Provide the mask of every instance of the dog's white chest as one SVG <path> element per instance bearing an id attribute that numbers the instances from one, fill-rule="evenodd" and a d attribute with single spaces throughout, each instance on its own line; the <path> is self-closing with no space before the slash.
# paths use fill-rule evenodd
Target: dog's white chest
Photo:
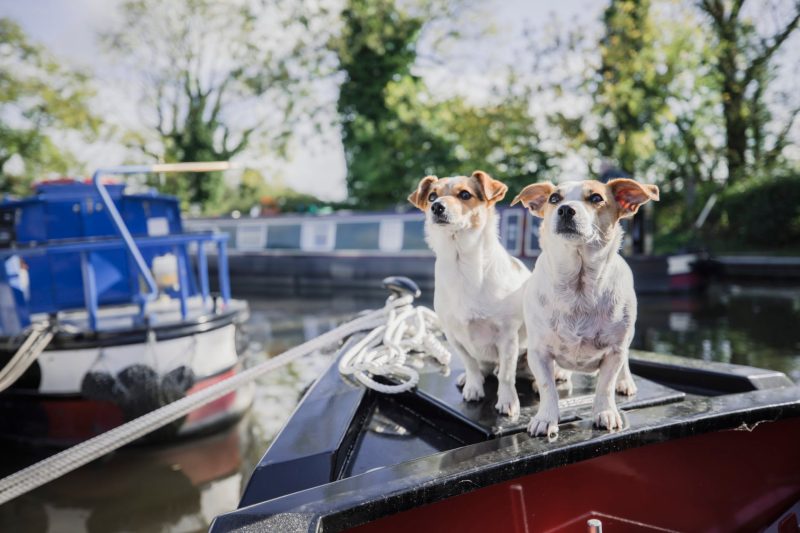
<path id="1" fill-rule="evenodd" d="M 577 371 L 590 372 L 597 370 L 604 356 L 610 350 L 623 344 L 631 327 L 631 318 L 625 305 L 617 303 L 610 295 L 593 302 L 576 302 L 574 306 L 560 306 L 544 310 L 547 322 L 546 345 L 560 366 Z"/>

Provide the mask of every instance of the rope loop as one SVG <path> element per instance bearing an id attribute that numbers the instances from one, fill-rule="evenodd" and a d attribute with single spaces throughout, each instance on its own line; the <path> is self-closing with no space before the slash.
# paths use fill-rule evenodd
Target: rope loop
<path id="1" fill-rule="evenodd" d="M 442 330 L 438 317 L 433 311 L 423 306 L 413 307 L 411 297 L 390 297 L 386 304 L 387 318 L 385 325 L 377 327 L 344 353 L 339 362 L 339 370 L 342 375 L 351 376 L 366 387 L 385 394 L 398 394 L 412 389 L 418 384 L 420 377 L 413 361 L 409 358 L 412 353 L 419 353 L 432 356 L 441 366 L 449 366 L 451 354 L 439 338 Z M 387 384 L 376 381 L 375 376 L 387 376 L 399 382 L 395 384 Z"/>

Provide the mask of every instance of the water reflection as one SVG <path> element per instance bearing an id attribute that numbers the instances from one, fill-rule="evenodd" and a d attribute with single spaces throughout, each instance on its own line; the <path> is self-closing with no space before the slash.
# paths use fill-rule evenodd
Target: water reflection
<path id="1" fill-rule="evenodd" d="M 800 378 L 800 287 L 711 286 L 705 295 L 676 297 L 640 297 L 635 347 L 657 352 L 670 353 L 700 359 L 769 368 L 784 372 L 797 382 Z"/>
<path id="2" fill-rule="evenodd" d="M 305 388 L 331 362 L 330 354 L 317 353 L 259 380 L 253 410 L 240 424 L 225 433 L 168 446 L 125 449 L 39 489 L 0 508 L 0 531 L 24 531 L 53 533 L 139 531 L 181 532 L 206 531 L 215 515 L 234 509 L 250 472 L 291 413 Z M 800 381 L 800 288 L 777 289 L 715 286 L 702 296 L 641 297 L 635 348 L 777 369 Z M 251 299 L 251 318 L 248 325 L 251 341 L 248 362 L 249 366 L 316 336 L 363 309 L 383 305 L 383 296 L 360 298 L 347 295 L 313 299 Z M 37 460 L 36 455 L 8 449 L 0 451 L 0 468 L 7 474 Z"/>
<path id="3" fill-rule="evenodd" d="M 283 425 L 307 386 L 331 361 L 330 353 L 316 353 L 261 379 L 256 390 L 253 409 L 238 425 L 224 433 L 167 446 L 136 447 L 123 450 L 83 468 L 0 507 L 0 531 L 18 531 L 52 533 L 156 531 L 168 533 L 206 531 L 216 515 L 235 509 L 249 475 L 270 442 Z M 251 317 L 247 328 L 251 338 L 246 365 L 252 365 L 318 335 L 363 309 L 382 305 L 383 297 L 366 299 L 343 298 L 309 301 L 271 299 L 251 301 Z M 0 475 L 6 475 L 35 462 L 54 451 L 40 450 L 32 452 L 15 448 L 0 448 Z"/>
<path id="4" fill-rule="evenodd" d="M 236 506 L 243 475 L 242 452 L 249 447 L 247 436 L 241 430 L 244 425 L 224 433 L 171 446 L 128 449 L 89 465 L 3 506 L 0 515 L 0 531 L 50 532 L 177 531 L 204 531 L 216 515 Z"/>

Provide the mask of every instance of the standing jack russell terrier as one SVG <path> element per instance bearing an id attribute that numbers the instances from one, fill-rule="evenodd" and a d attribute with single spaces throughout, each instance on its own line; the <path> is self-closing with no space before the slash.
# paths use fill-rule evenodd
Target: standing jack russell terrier
<path id="1" fill-rule="evenodd" d="M 475 401 L 484 397 L 484 378 L 498 366 L 498 399 L 495 408 L 501 413 L 515 418 L 519 415 L 520 405 L 515 386 L 518 358 L 526 343 L 522 308 L 523 286 L 531 274 L 523 264 L 508 253 L 499 241 L 495 203 L 504 198 L 508 187 L 480 170 L 469 177 L 462 176 L 439 179 L 432 175 L 421 180 L 416 191 L 409 196 L 409 201 L 425 213 L 425 233 L 427 242 L 436 255 L 434 305 L 449 343 L 462 360 L 465 370 L 462 394 L 465 401 Z"/>
<path id="2" fill-rule="evenodd" d="M 528 361 L 537 383 L 540 395 L 539 409 L 528 425 L 529 434 L 554 436 L 558 431 L 559 412 L 554 370 L 556 364 L 568 370 L 591 372 L 599 370 L 593 408 L 593 418 L 596 425 L 610 430 L 622 428 L 622 420 L 615 403 L 615 390 L 626 395 L 635 395 L 636 389 L 628 364 L 628 350 L 633 337 L 637 306 L 631 270 L 619 253 L 623 233 L 619 223 L 620 219 L 633 216 L 643 203 L 660 198 L 656 185 L 645 185 L 629 179 L 615 179 L 606 184 L 596 181 L 577 181 L 554 185 L 548 182 L 530 185 L 523 189 L 511 204 L 522 202 L 534 215 L 543 218 L 540 230 L 541 253 L 524 293 L 524 314 L 528 335 Z"/>

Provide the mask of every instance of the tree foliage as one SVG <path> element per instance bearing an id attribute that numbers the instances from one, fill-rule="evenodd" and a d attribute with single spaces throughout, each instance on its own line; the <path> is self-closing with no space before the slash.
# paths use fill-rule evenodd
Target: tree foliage
<path id="1" fill-rule="evenodd" d="M 78 170 L 80 165 L 75 156 L 63 146 L 64 135 L 71 132 L 90 139 L 97 133 L 101 121 L 91 112 L 90 101 L 94 93 L 86 74 L 66 69 L 44 48 L 31 42 L 17 23 L 5 18 L 0 18 L 0 191 L 25 194 L 30 182 L 49 173 L 65 174 Z M 16 156 L 22 171 L 10 171 L 7 164 Z"/>
<path id="2" fill-rule="evenodd" d="M 779 132 L 772 140 L 771 146 L 767 147 L 768 125 L 772 118 L 766 100 L 768 86 L 774 79 L 774 62 L 775 56 L 800 23 L 800 3 L 796 3 L 790 13 L 784 17 L 777 17 L 780 21 L 772 34 L 766 37 L 760 34 L 756 26 L 756 19 L 744 14 L 746 0 L 701 0 L 698 5 L 708 20 L 708 32 L 713 44 L 712 64 L 714 72 L 714 88 L 722 97 L 725 142 L 724 155 L 727 166 L 728 182 L 732 184 L 756 173 L 774 167 L 787 143 L 789 133 L 797 115 L 800 111 L 799 104 L 779 128 Z M 752 9 L 757 9 L 762 17 L 770 16 L 777 7 L 768 2 L 752 3 Z"/>
<path id="3" fill-rule="evenodd" d="M 785 169 L 784 149 L 792 142 L 792 127 L 800 110 L 796 95 L 784 95 L 784 109 L 776 110 L 770 98 L 775 80 L 775 57 L 797 25 L 799 4 L 779 14 L 775 2 L 748 5 L 744 0 L 704 0 L 694 3 L 642 0 L 613 0 L 603 12 L 601 34 L 595 37 L 580 28 L 544 52 L 555 57 L 556 70 L 569 59 L 578 56 L 585 66 L 579 76 L 554 76 L 548 87 L 556 98 L 591 101 L 585 112 L 557 109 L 550 114 L 550 120 L 569 141 L 569 150 L 593 161 L 607 160 L 639 178 L 658 183 L 662 188 L 662 201 L 656 210 L 658 236 L 671 246 L 690 240 L 691 228 L 707 197 L 731 185 Z"/>
<path id="4" fill-rule="evenodd" d="M 168 162 L 232 160 L 252 147 L 282 157 L 294 128 L 304 112 L 309 110 L 306 99 L 321 48 L 323 9 L 310 2 L 216 2 L 209 0 L 178 0 L 166 3 L 155 0 L 127 0 L 121 5 L 122 19 L 118 28 L 102 36 L 106 46 L 126 67 L 126 76 L 135 75 L 143 90 L 140 109 L 151 130 L 129 134 L 128 143 L 155 159 Z M 186 204 L 200 205 L 205 211 L 216 211 L 226 188 L 222 176 L 214 174 L 170 175 L 166 185 L 167 191 L 180 196 Z"/>
<path id="5" fill-rule="evenodd" d="M 337 54 L 345 78 L 340 87 L 338 110 L 347 165 L 347 182 L 350 199 L 359 205 L 380 206 L 395 203 L 401 191 L 409 190 L 423 175 L 435 173 L 442 168 L 453 168 L 455 160 L 451 144 L 425 127 L 415 112 L 420 108 L 419 95 L 425 90 L 422 81 L 410 72 L 416 57 L 416 44 L 424 22 L 422 18 L 409 13 L 396 5 L 394 1 L 349 0 L 342 13 L 343 28 L 340 35 L 331 42 L 331 47 Z"/>
<path id="6" fill-rule="evenodd" d="M 349 0 L 342 14 L 343 26 L 341 34 L 330 43 L 336 53 L 345 78 L 340 87 L 338 109 L 348 170 L 347 181 L 350 200 L 357 206 L 372 207 L 396 204 L 427 174 L 449 175 L 468 174 L 480 168 L 514 184 L 522 185 L 540 177 L 551 168 L 550 157 L 540 146 L 535 121 L 529 110 L 531 91 L 514 92 L 512 83 L 497 89 L 486 102 L 474 103 L 461 96 L 442 97 L 433 94 L 413 69 L 418 57 L 417 45 L 421 34 L 432 19 L 430 13 L 436 2 L 428 4 L 416 14 L 393 1 Z"/>

